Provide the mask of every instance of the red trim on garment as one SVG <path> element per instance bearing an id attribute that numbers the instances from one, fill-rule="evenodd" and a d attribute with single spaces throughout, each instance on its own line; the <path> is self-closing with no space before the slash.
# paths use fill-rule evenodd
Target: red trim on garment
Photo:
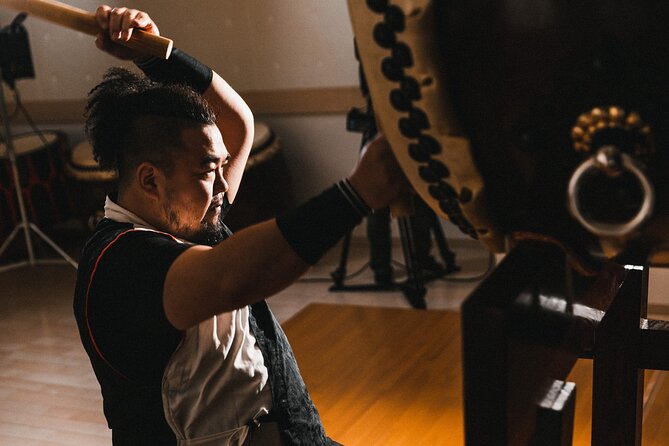
<path id="1" fill-rule="evenodd" d="M 146 229 L 142 229 L 132 228 L 134 229 L 129 229 L 117 235 L 100 253 L 97 258 L 90 276 L 89 282 L 86 293 L 85 308 L 85 316 L 89 337 L 95 350 L 100 358 L 109 368 L 127 381 L 133 381 L 124 374 L 115 368 L 106 358 L 101 351 L 96 342 L 94 337 L 88 316 L 88 308 L 90 291 L 95 273 L 102 257 L 109 248 L 118 241 L 119 238 L 128 233 L 139 231 L 143 231 Z M 177 241 L 179 240 L 170 234 L 164 232 L 148 229 L 150 231 L 166 235 Z"/>

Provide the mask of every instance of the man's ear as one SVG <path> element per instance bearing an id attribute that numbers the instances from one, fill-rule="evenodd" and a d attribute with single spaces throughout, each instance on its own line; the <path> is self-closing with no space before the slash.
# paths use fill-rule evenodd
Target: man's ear
<path id="1" fill-rule="evenodd" d="M 141 191 L 152 199 L 159 199 L 162 192 L 162 171 L 155 165 L 149 162 L 144 162 L 137 166 L 135 173 L 137 182 Z"/>

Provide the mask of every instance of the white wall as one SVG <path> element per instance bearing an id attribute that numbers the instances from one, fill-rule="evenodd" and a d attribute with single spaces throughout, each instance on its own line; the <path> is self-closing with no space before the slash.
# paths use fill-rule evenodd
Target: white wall
<path id="1" fill-rule="evenodd" d="M 288 116 L 272 115 L 257 117 L 269 125 L 281 139 L 281 149 L 290 169 L 295 189 L 295 197 L 298 201 L 302 201 L 313 193 L 327 187 L 348 173 L 355 164 L 357 159 L 361 135 L 345 131 L 345 115 L 299 116 Z"/>
<path id="2" fill-rule="evenodd" d="M 190 2 L 171 0 L 138 0 L 125 2 L 114 0 L 106 2 L 112 6 L 126 5 L 146 10 L 157 22 L 162 34 L 173 39 L 176 45 L 204 61 L 221 74 L 238 90 L 261 90 L 348 86 L 357 85 L 357 67 L 353 52 L 353 38 L 345 1 L 307 0 L 198 0 Z M 98 81 L 108 66 L 120 64 L 116 60 L 100 52 L 95 48 L 92 37 L 29 16 L 25 24 L 29 32 L 37 79 L 24 81 L 20 84 L 24 99 L 50 100 L 82 98 Z M 93 12 L 100 2 L 89 0 L 70 0 L 66 3 Z M 5 26 L 17 15 L 15 11 L 0 6 L 0 24 Z"/>
<path id="3" fill-rule="evenodd" d="M 170 0 L 138 0 L 127 2 L 107 2 L 114 7 L 124 4 L 146 10 L 157 22 L 162 34 L 172 38 L 178 46 L 209 64 L 239 91 L 353 86 L 357 85 L 357 63 L 353 55 L 352 33 L 345 1 L 316 0 L 198 0 L 190 2 Z M 83 99 L 110 65 L 130 65 L 121 62 L 95 49 L 92 37 L 30 17 L 25 23 L 30 36 L 36 79 L 18 81 L 18 86 L 24 101 L 50 101 Z M 318 116 L 257 116 L 267 121 L 283 141 L 284 150 L 295 180 L 296 198 L 302 199 L 349 172 L 357 155 L 359 136 L 345 131 L 345 115 L 322 115 Z M 99 2 L 88 0 L 68 0 L 71 5 L 93 12 Z M 17 13 L 0 6 L 0 25 L 8 24 Z M 83 137 L 70 125 L 66 128 L 75 143 Z"/>
<path id="4" fill-rule="evenodd" d="M 341 0 L 204 0 L 189 2 L 170 0 L 138 0 L 134 3 L 145 9 L 158 23 L 163 34 L 173 39 L 176 45 L 207 62 L 239 90 L 256 90 L 348 86 L 357 85 L 357 70 L 353 50 L 353 37 L 345 1 Z"/>

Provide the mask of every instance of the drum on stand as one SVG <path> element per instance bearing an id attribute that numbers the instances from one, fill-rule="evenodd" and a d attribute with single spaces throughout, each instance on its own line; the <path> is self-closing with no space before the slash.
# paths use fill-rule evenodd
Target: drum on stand
<path id="1" fill-rule="evenodd" d="M 85 140 L 74 147 L 70 155 L 69 161 L 66 165 L 66 172 L 71 181 L 73 196 L 76 201 L 76 212 L 79 218 L 92 229 L 102 217 L 104 213 L 105 196 L 117 188 L 117 170 L 108 170 L 102 169 L 94 157 L 92 145 L 89 141 Z"/>
<path id="2" fill-rule="evenodd" d="M 279 140 L 266 123 L 256 121 L 253 146 L 246 167 L 244 176 L 234 203 L 225 219 L 225 223 L 234 231 L 258 222 L 272 218 L 278 213 L 286 209 L 291 203 L 292 197 L 291 178 L 280 148 Z"/>
<path id="3" fill-rule="evenodd" d="M 72 202 L 64 172 L 64 160 L 69 148 L 67 137 L 62 131 L 43 131 L 38 133 L 28 133 L 12 136 L 16 157 L 19 180 L 29 219 L 37 225 L 47 229 L 72 217 Z M 5 144 L 0 142 L 0 234 L 4 235 L 10 232 L 20 219 L 20 214 L 11 166 Z"/>

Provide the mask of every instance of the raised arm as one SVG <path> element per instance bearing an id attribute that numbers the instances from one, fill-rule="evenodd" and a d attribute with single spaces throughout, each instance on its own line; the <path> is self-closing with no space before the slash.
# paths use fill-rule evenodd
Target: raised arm
<path id="1" fill-rule="evenodd" d="M 203 96 L 217 113 L 217 125 L 222 134 L 225 145 L 231 157 L 224 174 L 229 188 L 226 194 L 228 199 L 232 203 L 237 194 L 247 160 L 253 143 L 254 131 L 253 113 L 238 93 L 216 72 L 212 72 L 210 84 L 204 86 Z M 134 9 L 122 7 L 114 8 L 107 5 L 102 5 L 96 9 L 96 18 L 104 32 L 97 37 L 96 44 L 100 49 L 109 53 L 122 60 L 133 60 L 140 66 L 150 66 L 149 56 L 139 50 L 135 50 L 118 44 L 118 42 L 130 40 L 133 29 L 137 28 L 149 33 L 159 35 L 159 29 L 147 13 Z"/>
<path id="2" fill-rule="evenodd" d="M 252 147 L 254 136 L 254 119 L 251 110 L 238 93 L 222 78 L 217 73 L 213 72 L 212 83 L 204 93 L 203 96 L 214 108 L 217 114 L 217 125 L 222 134 L 225 145 L 231 156 L 230 160 L 225 170 L 224 175 L 229 188 L 226 194 L 230 203 L 234 201 L 240 185 L 248 157 Z"/>

